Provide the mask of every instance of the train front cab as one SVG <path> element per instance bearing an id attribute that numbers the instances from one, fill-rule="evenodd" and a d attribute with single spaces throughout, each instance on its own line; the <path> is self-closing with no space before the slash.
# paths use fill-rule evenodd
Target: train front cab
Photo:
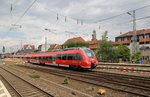
<path id="1" fill-rule="evenodd" d="M 86 49 L 82 49 L 83 53 L 84 54 L 82 54 L 84 58 L 84 63 L 83 61 L 84 66 L 81 66 L 82 68 L 93 69 L 97 67 L 98 66 L 98 62 L 96 57 L 93 51 L 87 48 Z"/>

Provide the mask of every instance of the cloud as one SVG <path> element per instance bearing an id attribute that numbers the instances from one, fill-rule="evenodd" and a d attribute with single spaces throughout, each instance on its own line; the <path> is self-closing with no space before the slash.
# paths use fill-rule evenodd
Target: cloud
<path id="1" fill-rule="evenodd" d="M 7 48 L 16 48 L 13 50 L 15 50 L 20 47 L 20 42 L 22 39 L 22 44 L 33 44 L 37 46 L 44 43 L 44 40 L 46 36 L 48 40 L 48 43 L 55 43 L 62 44 L 68 39 L 74 37 L 80 36 L 84 38 L 86 40 L 91 40 L 91 35 L 94 28 L 97 32 L 97 39 L 101 39 L 101 36 L 103 32 L 107 30 L 108 32 L 108 37 L 112 40 L 114 40 L 115 36 L 119 35 L 120 31 L 124 33 L 132 30 L 132 23 L 128 21 L 132 20 L 132 17 L 126 14 L 123 15 L 116 18 L 101 22 L 95 23 L 99 20 L 101 20 L 109 17 L 114 16 L 127 11 L 144 6 L 150 3 L 150 1 L 148 0 L 142 1 L 144 0 L 132 0 L 128 1 L 124 0 L 72 0 L 50 0 L 52 1 L 47 0 L 41 1 L 38 0 L 21 19 L 17 24 L 23 26 L 20 28 L 16 26 L 10 26 L 15 23 L 17 23 L 16 22 L 33 1 L 34 0 L 16 0 L 12 1 L 6 0 L 1 0 L 0 3 L 0 19 L 1 17 L 0 24 L 0 39 L 1 43 L 0 46 L 1 48 L 4 44 Z M 146 22 L 146 20 L 142 20 L 138 22 L 137 23 L 137 29 L 141 29 L 150 27 L 149 20 L 148 18 Z M 149 8 L 145 8 L 136 12 L 137 19 L 138 18 L 150 15 L 149 10 Z M 10 12 L 10 7 L 11 3 L 13 6 L 13 10 L 11 14 Z M 65 16 L 67 16 L 67 22 L 65 22 Z M 81 20 L 83 20 L 83 25 L 81 25 Z M 57 13 L 59 18 L 57 21 Z M 50 29 L 48 30 L 44 30 L 45 28 Z M 77 25 L 77 19 L 79 20 Z M 100 25 L 101 29 L 98 29 Z M 12 28 L 12 30 L 8 29 Z"/>

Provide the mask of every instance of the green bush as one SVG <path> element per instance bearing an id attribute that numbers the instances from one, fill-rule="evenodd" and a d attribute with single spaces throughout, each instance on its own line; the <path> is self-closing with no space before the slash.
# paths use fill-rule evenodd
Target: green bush
<path id="1" fill-rule="evenodd" d="M 38 75 L 29 75 L 29 77 L 34 78 L 40 78 L 40 76 Z"/>
<path id="2" fill-rule="evenodd" d="M 70 84 L 67 77 L 66 76 L 62 84 Z"/>

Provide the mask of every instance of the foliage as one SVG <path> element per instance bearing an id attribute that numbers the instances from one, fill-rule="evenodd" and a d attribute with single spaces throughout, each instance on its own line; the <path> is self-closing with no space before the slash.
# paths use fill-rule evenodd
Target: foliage
<path id="1" fill-rule="evenodd" d="M 103 61 L 111 61 L 112 62 L 118 58 L 118 52 L 116 48 L 114 47 L 113 42 L 107 40 L 107 33 L 109 32 L 105 31 L 102 36 L 102 40 L 98 43 L 99 47 L 100 47 L 96 53 L 96 56 L 102 60 Z"/>
<path id="2" fill-rule="evenodd" d="M 130 49 L 125 45 L 120 44 L 118 47 L 119 56 L 118 57 L 123 59 L 124 60 L 131 58 L 130 57 Z"/>
<path id="3" fill-rule="evenodd" d="M 107 38 L 108 31 L 105 31 L 102 36 L 102 40 L 107 40 L 108 36 Z"/>
<path id="4" fill-rule="evenodd" d="M 94 88 L 91 86 L 85 89 L 87 91 L 94 91 Z"/>
<path id="5" fill-rule="evenodd" d="M 35 53 L 40 51 L 38 50 L 34 50 Z"/>
<path id="6" fill-rule="evenodd" d="M 13 64 L 9 64 L 9 66 L 13 66 Z"/>
<path id="7" fill-rule="evenodd" d="M 130 49 L 126 46 L 121 44 L 117 47 L 118 46 L 114 46 L 113 42 L 107 40 L 107 33 L 109 32 L 105 31 L 102 36 L 102 40 L 98 43 L 100 48 L 98 50 L 96 53 L 97 57 L 101 59 L 102 61 L 113 62 L 118 62 L 118 59 L 121 58 L 124 60 L 126 60 L 130 58 Z"/>
<path id="8" fill-rule="evenodd" d="M 134 55 L 134 59 L 136 59 L 136 61 L 142 60 L 141 59 L 141 55 L 140 57 L 141 52 L 140 51 L 136 51 Z"/>
<path id="9" fill-rule="evenodd" d="M 87 43 L 79 41 L 71 41 L 66 44 L 64 46 L 68 48 L 75 47 L 89 47 L 89 43 Z"/>
<path id="10" fill-rule="evenodd" d="M 61 84 L 70 84 L 67 77 L 65 77 L 64 82 Z"/>
<path id="11" fill-rule="evenodd" d="M 50 51 L 55 50 L 57 49 L 52 49 L 45 52 L 52 52 Z"/>
<path id="12" fill-rule="evenodd" d="M 34 78 L 40 78 L 40 75 L 29 75 L 29 77 Z"/>

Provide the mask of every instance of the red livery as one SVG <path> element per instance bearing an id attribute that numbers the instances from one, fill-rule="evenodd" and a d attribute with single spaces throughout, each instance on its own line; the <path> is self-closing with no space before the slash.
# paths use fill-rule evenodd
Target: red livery
<path id="1" fill-rule="evenodd" d="M 37 63 L 50 65 L 63 66 L 69 67 L 72 68 L 87 68 L 87 69 L 89 68 L 94 69 L 98 64 L 97 58 L 96 57 L 92 50 L 88 49 L 90 48 L 80 47 L 75 47 L 73 48 L 69 48 L 61 50 L 54 50 L 50 52 L 42 53 L 38 53 L 22 55 L 15 55 L 12 57 L 17 58 L 22 58 L 22 59 L 31 63 Z"/>

